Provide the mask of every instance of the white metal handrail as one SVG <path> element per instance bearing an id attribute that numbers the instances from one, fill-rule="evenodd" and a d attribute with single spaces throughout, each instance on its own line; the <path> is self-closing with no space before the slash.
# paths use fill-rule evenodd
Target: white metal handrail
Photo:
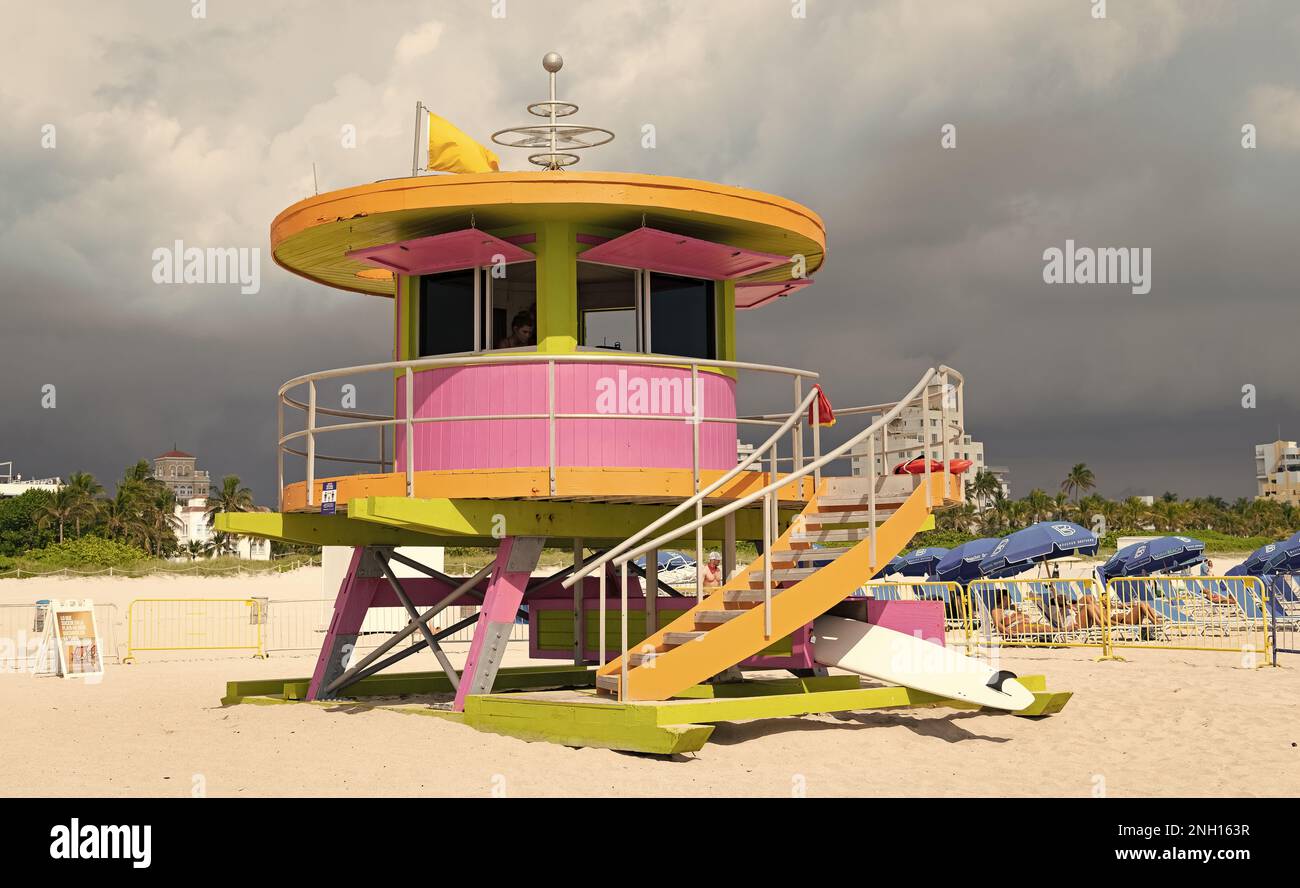
<path id="1" fill-rule="evenodd" d="M 771 427 L 778 424 L 775 420 L 704 416 L 698 382 L 701 368 L 734 371 L 753 371 L 792 377 L 797 397 L 801 392 L 803 379 L 818 380 L 816 372 L 756 363 L 642 354 L 550 354 L 539 352 L 518 352 L 423 358 L 339 368 L 296 377 L 279 387 L 277 411 L 277 478 L 280 505 L 283 509 L 285 455 L 302 456 L 306 461 L 306 504 L 314 505 L 317 461 L 348 462 L 360 465 L 394 465 L 397 433 L 393 432 L 394 456 L 388 458 L 386 429 L 402 427 L 406 430 L 406 495 L 414 496 L 415 446 L 413 431 L 416 424 L 461 421 L 543 419 L 548 421 L 548 464 L 552 494 L 555 489 L 556 463 L 556 426 L 559 421 L 589 419 L 689 420 L 693 426 L 693 492 L 699 491 L 700 469 L 699 428 L 705 422 Z M 555 365 L 562 363 L 579 363 L 652 365 L 691 370 L 691 414 L 599 413 L 560 413 L 555 410 Z M 417 371 L 450 367 L 514 364 L 547 364 L 548 410 L 544 413 L 414 417 L 412 374 Z M 407 380 L 405 417 L 323 407 L 317 403 L 317 382 L 372 372 L 404 373 Z M 329 455 L 316 452 L 316 437 L 322 433 L 376 429 L 381 433 L 378 458 Z M 285 406 L 307 412 L 306 428 L 286 434 L 284 415 Z M 305 403 L 289 395 L 288 391 L 307 384 L 308 397 Z M 319 415 L 348 418 L 356 421 L 317 425 Z M 305 450 L 288 446 L 293 442 L 306 439 Z"/>
<path id="2" fill-rule="evenodd" d="M 761 458 L 764 452 L 784 435 L 805 416 L 816 397 L 817 393 L 815 389 L 808 393 L 803 402 L 799 404 L 780 427 L 760 446 L 734 467 L 705 488 L 619 544 L 606 551 L 602 556 L 587 563 L 579 570 L 572 573 L 562 581 L 563 588 L 570 588 L 601 566 L 613 560 L 650 533 L 687 511 L 732 480 Z"/>
<path id="3" fill-rule="evenodd" d="M 747 506 L 761 497 L 769 495 L 845 454 L 867 437 L 878 432 L 882 426 L 897 416 L 904 406 L 919 398 L 934 376 L 942 372 L 957 373 L 944 366 L 937 370 L 931 367 L 905 399 L 899 402 L 890 411 L 832 451 L 786 476 L 775 480 L 760 490 L 718 507 L 713 513 L 698 521 L 701 525 L 710 523 Z M 618 556 L 614 560 L 620 564 L 695 529 L 697 521 L 687 525 Z M 929 481 L 930 469 L 930 459 L 925 459 L 925 475 Z M 945 439 L 945 463 L 947 459 L 948 443 Z M 698 493 L 687 504 L 701 497 Z M 927 393 L 925 400 L 930 400 Z"/>
<path id="4" fill-rule="evenodd" d="M 694 505 L 698 516 L 686 525 L 663 534 L 647 542 L 645 529 L 633 535 L 634 543 L 615 547 L 583 569 L 589 572 L 611 562 L 621 568 L 622 646 L 620 665 L 619 699 L 626 700 L 628 669 L 626 563 L 644 553 L 651 552 L 691 531 L 700 537 L 704 526 L 732 514 L 759 499 L 763 499 L 764 587 L 764 629 L 766 638 L 771 638 L 771 547 L 778 534 L 777 494 L 780 489 L 811 474 L 818 476 L 822 467 L 849 452 L 864 440 L 868 441 L 868 503 L 872 568 L 875 568 L 877 518 L 874 449 L 876 435 L 885 433 L 888 425 L 912 402 L 919 401 L 922 408 L 922 432 L 924 472 L 927 504 L 932 505 L 932 462 L 929 451 L 935 442 L 930 425 L 932 389 L 936 376 L 940 387 L 940 419 L 943 471 L 950 467 L 952 441 L 947 433 L 949 425 L 949 391 L 954 392 L 952 409 L 961 417 L 964 379 L 958 372 L 944 365 L 927 371 L 909 393 L 867 427 L 827 454 L 821 455 L 782 478 L 777 473 L 777 447 L 782 434 L 775 434 L 749 456 L 751 461 L 771 451 L 771 482 L 760 490 L 718 507 L 706 516 L 702 514 L 703 491 L 677 506 L 677 514 Z M 604 666 L 605 629 L 603 614 L 600 624 L 600 647 Z M 792 425 L 802 419 L 802 410 L 798 409 L 786 420 Z M 602 570 L 601 606 L 604 605 L 604 574 Z M 956 388 L 949 385 L 950 376 L 957 379 Z M 697 560 L 697 584 L 701 568 Z"/>

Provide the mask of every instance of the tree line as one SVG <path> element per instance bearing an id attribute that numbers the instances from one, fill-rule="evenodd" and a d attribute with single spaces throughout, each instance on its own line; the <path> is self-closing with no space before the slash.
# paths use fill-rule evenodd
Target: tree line
<path id="1" fill-rule="evenodd" d="M 1181 500 L 1176 493 L 1167 492 L 1151 505 L 1136 496 L 1114 501 L 1094 493 L 1096 481 L 1093 471 L 1082 463 L 1074 465 L 1054 495 L 1038 487 L 1019 500 L 1006 497 L 996 476 L 980 470 L 966 485 L 967 503 L 936 514 L 936 529 L 996 537 L 1043 520 L 1069 520 L 1090 528 L 1096 527 L 1098 515 L 1103 520 L 1105 532 L 1156 532 L 1171 533 L 1211 531 L 1230 536 L 1282 538 L 1300 526 L 1300 510 L 1289 504 L 1272 500 L 1254 500 L 1242 497 L 1231 503 L 1214 496 Z"/>
<path id="2" fill-rule="evenodd" d="M 148 461 L 142 460 L 127 468 L 112 497 L 91 473 L 76 472 L 56 491 L 33 490 L 0 503 L 0 555 L 15 555 L 86 534 L 125 543 L 161 559 L 183 553 L 192 559 L 234 553 L 237 544 L 233 535 L 217 532 L 206 542 L 191 541 L 182 549 L 176 535 L 182 524 L 175 512 L 177 497 L 162 481 L 154 477 Z M 208 491 L 205 519 L 210 522 L 215 513 L 250 511 L 256 509 L 252 493 L 235 474 L 226 476 Z"/>

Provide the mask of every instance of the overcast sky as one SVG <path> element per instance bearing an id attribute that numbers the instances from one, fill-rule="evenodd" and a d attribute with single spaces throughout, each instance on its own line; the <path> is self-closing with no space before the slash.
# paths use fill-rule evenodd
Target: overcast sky
<path id="1" fill-rule="evenodd" d="M 582 105 L 578 121 L 611 127 L 619 137 L 577 167 L 693 176 L 777 193 L 812 206 L 828 225 L 829 259 L 813 288 L 739 320 L 739 357 L 818 370 L 836 404 L 884 401 L 901 396 L 930 364 L 944 361 L 967 375 L 967 428 L 986 445 L 989 463 L 1009 465 L 1016 496 L 1038 485 L 1055 492 L 1072 463 L 1088 462 L 1106 494 L 1254 495 L 1253 445 L 1300 431 L 1300 3 L 1110 0 L 1104 20 L 1093 18 L 1093 0 L 998 1 L 808 0 L 806 18 L 792 17 L 792 0 L 505 0 L 440 0 L 365 3 L 207 0 L 205 18 L 194 18 L 192 0 L 0 2 L 8 36 L 0 62 L 0 455 L 28 477 L 88 470 L 115 481 L 128 463 L 180 446 L 216 475 L 238 472 L 266 504 L 273 500 L 276 387 L 302 372 L 390 359 L 391 302 L 307 283 L 271 263 L 268 236 L 274 214 L 313 191 L 313 161 L 322 191 L 409 173 L 413 103 L 418 99 L 485 142 L 492 131 L 527 121 L 524 105 L 546 98 L 541 55 L 561 51 L 560 97 Z M 189 246 L 262 248 L 262 291 L 242 296 L 237 285 L 155 285 L 152 252 L 179 239 Z M 1045 249 L 1078 246 L 1150 248 L 1152 287 L 1044 283 Z M 749 393 L 742 409 L 775 409 L 785 402 Z M 657 126 L 657 148 L 643 149 L 637 136 L 644 122 Z M 523 152 L 501 151 L 504 169 L 526 168 Z M 340 128 L 356 126 L 358 146 L 343 148 Z M 56 386 L 56 408 L 42 409 L 43 385 Z M 1257 387 L 1257 408 L 1242 408 L 1244 385 Z M 944 125 L 956 127 L 956 148 L 941 146 Z M 1242 147 L 1244 124 L 1256 129 L 1257 148 Z"/>

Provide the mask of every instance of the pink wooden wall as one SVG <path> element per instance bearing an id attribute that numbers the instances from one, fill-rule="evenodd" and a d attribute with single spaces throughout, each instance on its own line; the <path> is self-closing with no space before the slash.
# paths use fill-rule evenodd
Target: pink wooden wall
<path id="1" fill-rule="evenodd" d="M 670 367 L 592 363 L 556 363 L 556 413 L 638 412 L 683 415 L 681 420 L 598 419 L 557 421 L 557 467 L 639 467 L 691 469 L 692 465 L 692 429 L 687 402 L 663 398 L 657 409 L 636 410 L 624 403 L 608 411 L 609 398 L 601 399 L 602 392 L 632 392 L 638 379 L 657 382 L 662 394 L 674 383 L 682 393 L 690 389 L 690 370 Z M 415 417 L 547 413 L 547 363 L 433 369 L 414 373 Z M 548 466 L 548 435 L 546 419 L 474 420 L 416 425 L 415 470 L 438 470 Z M 701 466 L 706 469 L 729 469 L 737 463 L 735 424 L 710 422 L 700 424 Z M 700 372 L 704 416 L 735 418 L 735 380 L 717 373 Z M 397 378 L 397 416 L 405 419 L 405 378 Z M 405 466 L 405 429 L 398 427 L 396 466 Z"/>

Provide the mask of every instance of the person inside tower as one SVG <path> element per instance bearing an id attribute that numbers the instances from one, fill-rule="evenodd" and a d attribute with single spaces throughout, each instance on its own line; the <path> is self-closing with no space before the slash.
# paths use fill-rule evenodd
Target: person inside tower
<path id="1" fill-rule="evenodd" d="M 534 319 L 528 311 L 520 311 L 515 316 L 511 325 L 511 334 L 501 339 L 497 345 L 497 349 L 504 349 L 536 346 Z"/>

